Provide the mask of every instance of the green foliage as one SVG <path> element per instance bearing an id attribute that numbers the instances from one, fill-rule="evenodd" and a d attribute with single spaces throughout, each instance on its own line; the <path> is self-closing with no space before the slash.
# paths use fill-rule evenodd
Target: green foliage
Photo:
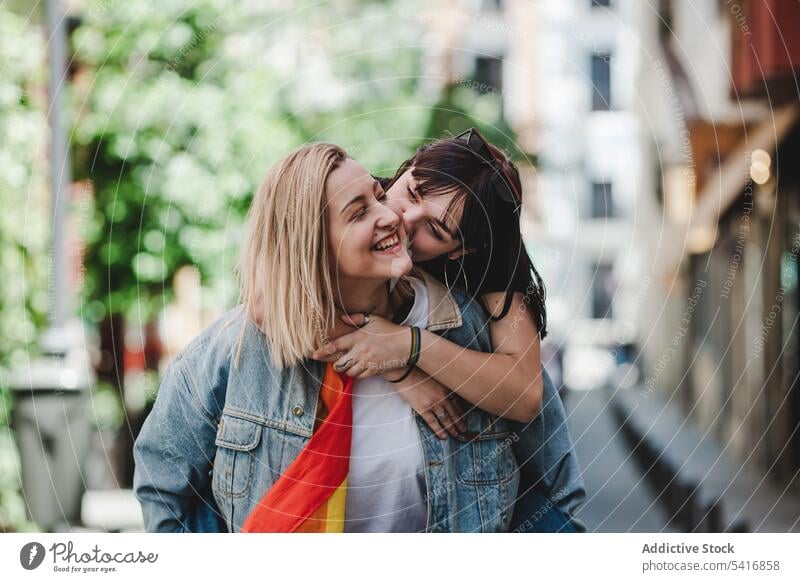
<path id="1" fill-rule="evenodd" d="M 0 427 L 0 533 L 9 530 L 15 530 L 30 529 L 31 523 L 27 522 L 26 518 L 24 501 L 19 492 L 20 488 L 20 461 L 18 451 L 13 436 L 13 432 L 7 427 Z"/>
<path id="2" fill-rule="evenodd" d="M 206 274 L 219 261 L 224 245 L 212 244 L 226 223 L 226 211 L 249 192 L 240 165 L 231 161 L 237 154 L 237 145 L 230 142 L 230 118 L 213 114 L 227 110 L 226 92 L 218 76 L 206 75 L 210 60 L 223 42 L 230 21 L 223 2 L 151 2 L 135 1 L 112 4 L 100 0 L 89 7 L 72 40 L 76 58 L 85 67 L 76 80 L 76 103 L 80 105 L 75 130 L 75 177 L 91 181 L 94 192 L 92 215 L 81 234 L 86 240 L 86 278 L 83 290 L 89 318 L 99 320 L 110 313 L 134 312 L 147 321 L 158 307 L 158 299 L 176 269 L 182 264 L 197 263 Z M 210 246 L 215 250 L 213 258 L 203 251 Z"/>
<path id="3" fill-rule="evenodd" d="M 40 67 L 43 47 L 40 37 L 26 25 L 25 21 L 0 5 L 0 127 L 0 531 L 30 529 L 30 524 L 26 522 L 24 504 L 19 491 L 19 456 L 11 432 L 8 427 L 12 402 L 6 383 L 8 369 L 25 365 L 35 348 L 36 332 L 44 323 L 47 306 L 46 284 L 47 246 L 49 239 L 45 157 L 46 147 L 45 119 L 38 98 L 41 87 Z"/>
<path id="4" fill-rule="evenodd" d="M 120 398 L 119 390 L 107 382 L 98 382 L 95 386 L 93 390 L 89 415 L 95 427 L 101 430 L 117 430 L 123 426 L 125 413 Z"/>
<path id="5" fill-rule="evenodd" d="M 76 176 L 93 183 L 94 203 L 82 233 L 86 241 L 85 313 L 97 322 L 110 313 L 125 313 L 146 321 L 161 307 L 175 271 L 184 264 L 196 264 L 207 288 L 235 290 L 231 274 L 242 221 L 254 191 L 270 164 L 293 148 L 309 140 L 336 141 L 376 172 L 392 168 L 410 154 L 414 142 L 392 138 L 421 134 L 428 112 L 415 104 L 415 80 L 420 58 L 417 49 L 397 48 L 415 43 L 416 35 L 412 21 L 398 23 L 390 3 L 343 2 L 268 10 L 220 0 L 171 0 L 155 4 L 146 0 L 130 0 L 110 6 L 106 0 L 88 6 L 82 25 L 73 34 L 72 45 L 81 68 L 76 80 L 75 103 L 79 106 L 74 137 Z M 364 51 L 364 38 L 370 38 L 369 50 Z"/>
<path id="6" fill-rule="evenodd" d="M 472 127 L 476 127 L 485 136 L 488 141 L 506 151 L 513 159 L 518 160 L 525 157 L 516 144 L 516 135 L 504 119 L 501 96 L 494 93 L 481 94 L 468 85 L 460 84 L 450 84 L 443 92 L 438 102 L 434 105 L 426 131 L 426 139 L 435 139 L 449 135 L 456 135 Z"/>
<path id="7" fill-rule="evenodd" d="M 2 385 L 2 368 L 25 364 L 35 344 L 37 329 L 43 324 L 47 307 L 46 281 L 47 271 L 47 246 L 49 242 L 47 179 L 45 119 L 33 96 L 40 90 L 39 71 L 42 55 L 42 40 L 26 26 L 24 20 L 0 7 L 0 146 L 0 331 L 0 385 Z M 5 422 L 0 414 L 0 426 Z"/>

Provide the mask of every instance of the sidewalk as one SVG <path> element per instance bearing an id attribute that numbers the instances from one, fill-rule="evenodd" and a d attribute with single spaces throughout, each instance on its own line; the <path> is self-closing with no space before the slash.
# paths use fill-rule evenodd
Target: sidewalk
<path id="1" fill-rule="evenodd" d="M 634 449 L 639 467 L 649 467 L 650 480 L 664 490 L 659 500 L 673 514 L 682 531 L 785 532 L 800 531 L 800 497 L 791 482 L 782 487 L 765 475 L 764 469 L 752 462 L 744 464 L 731 456 L 709 431 L 702 431 L 686 418 L 675 405 L 664 401 L 659 394 L 648 394 L 637 389 L 617 390 L 610 398 L 617 422 L 623 427 L 630 447 Z"/>
<path id="2" fill-rule="evenodd" d="M 640 473 L 638 467 L 611 408 L 607 391 L 601 389 L 585 392 L 567 392 L 564 399 L 570 432 L 574 441 L 578 459 L 583 472 L 588 499 L 577 515 L 585 522 L 589 532 L 668 532 L 675 530 L 668 525 L 668 517 L 661 504 L 656 501 L 656 494 Z"/>

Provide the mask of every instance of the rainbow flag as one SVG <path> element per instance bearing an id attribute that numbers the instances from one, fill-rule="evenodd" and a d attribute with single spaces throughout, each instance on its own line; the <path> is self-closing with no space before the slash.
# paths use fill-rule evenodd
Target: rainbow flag
<path id="1" fill-rule="evenodd" d="M 273 532 L 342 533 L 344 528 L 346 490 L 349 465 L 352 430 L 352 378 L 334 371 L 330 362 L 326 367 L 320 394 L 328 414 L 321 422 L 306 445 L 294 461 L 265 494 L 243 523 L 242 532 Z"/>

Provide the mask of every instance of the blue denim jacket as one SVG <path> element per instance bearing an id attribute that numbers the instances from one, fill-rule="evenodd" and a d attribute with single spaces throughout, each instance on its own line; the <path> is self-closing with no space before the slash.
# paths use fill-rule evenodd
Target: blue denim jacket
<path id="1" fill-rule="evenodd" d="M 559 511 L 576 532 L 586 532 L 585 524 L 575 515 L 586 497 L 585 487 L 567 424 L 565 410 L 558 391 L 546 370 L 542 368 L 543 389 L 541 411 L 530 423 L 509 422 L 512 432 L 512 450 L 520 468 L 520 483 L 513 519 L 514 531 L 522 533 L 538 531 L 535 522 L 540 519 L 542 513 L 554 507 Z M 487 352 L 493 351 L 488 322 L 488 314 L 477 299 L 469 300 L 457 290 L 450 290 L 460 307 L 464 323 L 459 327 L 448 330 L 442 335 L 453 342 L 471 349 Z M 535 498 L 536 502 L 526 503 L 527 497 Z M 542 506 L 540 499 L 545 499 L 546 503 Z"/>
<path id="2" fill-rule="evenodd" d="M 271 363 L 264 338 L 254 325 L 248 322 L 239 365 L 232 366 L 244 312 L 239 306 L 215 322 L 179 354 L 167 370 L 155 404 L 133 448 L 136 467 L 133 486 L 142 508 L 147 531 L 239 531 L 248 514 L 303 448 L 311 436 L 324 364 L 310 360 L 293 368 L 277 369 Z M 423 450 L 428 512 L 426 531 L 509 531 L 521 474 L 514 456 L 519 445 L 530 437 L 540 438 L 534 446 L 525 446 L 522 459 L 531 459 L 523 474 L 535 472 L 535 480 L 548 474 L 541 467 L 549 458 L 543 453 L 554 445 L 572 447 L 569 441 L 542 439 L 534 423 L 523 427 L 462 402 L 467 411 L 467 431 L 476 435 L 475 440 L 437 439 L 420 416 L 416 415 Z M 437 281 L 425 276 L 431 306 L 428 329 L 471 349 L 491 348 L 482 308 L 456 292 L 449 296 Z M 563 470 L 555 471 L 555 481 L 563 481 Z"/>

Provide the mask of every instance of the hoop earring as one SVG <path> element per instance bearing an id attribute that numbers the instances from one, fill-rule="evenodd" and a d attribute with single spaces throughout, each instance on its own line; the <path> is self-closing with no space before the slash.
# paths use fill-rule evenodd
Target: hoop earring
<path id="1" fill-rule="evenodd" d="M 469 297 L 469 285 L 463 263 L 463 260 L 457 259 L 451 259 L 448 257 L 447 261 L 458 261 L 458 267 L 457 280 L 460 276 L 463 279 L 466 293 Z M 445 284 L 448 290 L 452 290 L 454 288 L 450 286 L 447 273 L 448 271 L 447 265 L 445 265 L 444 272 Z"/>

